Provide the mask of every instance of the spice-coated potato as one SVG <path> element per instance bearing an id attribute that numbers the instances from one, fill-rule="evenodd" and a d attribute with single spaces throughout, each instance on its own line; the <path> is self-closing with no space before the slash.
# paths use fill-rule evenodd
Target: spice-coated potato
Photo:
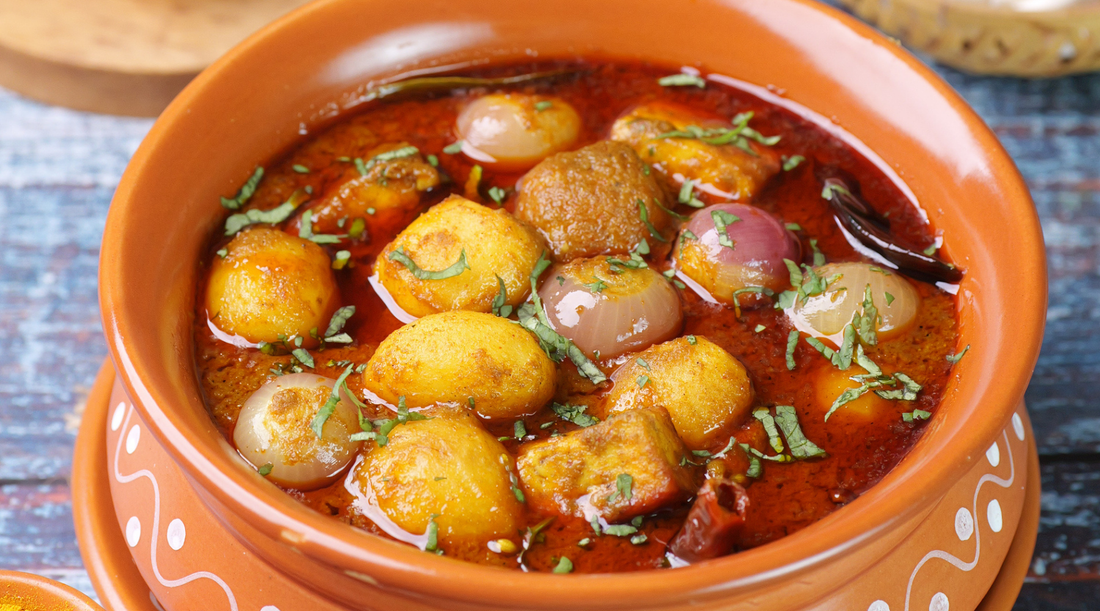
<path id="1" fill-rule="evenodd" d="M 385 445 L 380 447 L 370 441 L 364 460 L 354 470 L 353 481 L 363 495 L 372 492 L 379 508 L 402 529 L 413 534 L 425 533 L 434 515 L 439 536 L 483 540 L 503 536 L 514 536 L 521 525 L 524 510 L 513 489 L 515 479 L 514 460 L 499 441 L 487 432 L 472 418 L 462 413 L 440 410 L 431 419 L 414 421 L 393 428 Z"/>
<path id="2" fill-rule="evenodd" d="M 500 290 L 498 277 L 504 282 L 507 303 L 517 307 L 530 293 L 530 275 L 545 247 L 538 234 L 503 210 L 493 210 L 458 196 L 452 196 L 433 207 L 403 230 L 379 255 L 376 265 L 379 280 L 400 307 L 413 316 L 423 316 L 434 313 L 455 310 L 489 312 Z M 453 276 L 440 279 L 418 279 L 406 264 L 393 258 L 398 248 L 422 270 L 438 272 L 456 264 L 464 252 L 468 268 Z"/>
<path id="3" fill-rule="evenodd" d="M 328 190 L 320 203 L 313 208 L 313 223 L 316 232 L 344 234 L 350 231 L 355 219 L 387 219 L 414 212 L 420 202 L 421 194 L 441 184 L 439 172 L 406 142 L 384 144 L 374 148 L 362 160 L 362 164 L 349 165 L 341 182 L 333 189 Z M 338 225 L 341 219 L 345 219 L 343 226 Z M 363 175 L 360 168 L 367 171 Z"/>
<path id="4" fill-rule="evenodd" d="M 540 347 L 534 336 L 516 324 L 491 314 L 457 311 L 426 316 L 395 331 L 381 343 L 363 373 L 364 386 L 381 398 L 395 405 L 402 395 L 410 407 L 420 407 L 443 403 L 455 403 L 470 407 L 480 416 L 488 418 L 515 418 L 535 413 L 551 399 L 555 390 L 556 368 Z"/>
<path id="5" fill-rule="evenodd" d="M 751 412 L 754 392 L 745 367 L 725 350 L 701 336 L 680 337 L 652 347 L 637 354 L 613 375 L 615 385 L 606 399 L 609 413 L 618 413 L 642 407 L 661 406 L 668 410 L 677 432 L 687 447 L 696 450 L 705 449 L 716 440 L 726 441 Z"/>
<path id="6" fill-rule="evenodd" d="M 516 201 L 515 213 L 518 218 L 536 227 L 548 240 L 557 258 L 564 261 L 603 254 L 626 254 L 645 238 L 652 246 L 659 242 L 643 219 L 643 213 L 655 230 L 666 240 L 672 237 L 669 227 L 671 220 L 661 207 L 668 207 L 667 195 L 649 169 L 627 144 L 605 141 L 571 152 L 559 153 L 543 161 L 524 176 Z"/>
<path id="7" fill-rule="evenodd" d="M 240 413 L 233 435 L 234 443 L 241 454 L 257 468 L 269 467 L 268 479 L 286 487 L 308 490 L 326 485 L 338 477 L 357 455 L 361 443 L 349 440 L 352 434 L 359 432 L 358 410 L 342 392 L 334 410 L 321 427 L 322 436 L 318 437 L 312 427 L 314 419 L 331 396 L 335 380 L 314 374 L 301 373 L 287 375 L 273 379 L 256 391 L 246 402 Z"/>
<path id="8" fill-rule="evenodd" d="M 678 437 L 665 409 L 658 407 L 631 411 L 611 417 L 607 421 L 560 436 L 526 444 L 521 448 L 517 466 L 528 504 L 541 510 L 590 519 L 592 511 L 609 522 L 619 521 L 646 514 L 690 498 L 696 489 L 692 472 L 683 465 L 688 452 Z"/>
<path id="9" fill-rule="evenodd" d="M 748 143 L 755 153 L 748 153 L 734 144 L 710 144 L 696 138 L 655 138 L 660 135 L 694 126 L 704 129 L 733 128 L 731 123 L 699 116 L 689 110 L 666 104 L 657 103 L 640 106 L 615 122 L 611 132 L 611 139 L 629 143 L 643 160 L 678 182 L 693 179 L 702 191 L 723 200 L 749 200 L 779 168 L 779 156 L 768 147 L 755 142 Z"/>
<path id="10" fill-rule="evenodd" d="M 299 336 L 310 344 L 312 328 L 323 332 L 338 304 L 338 292 L 329 257 L 321 247 L 309 241 L 272 228 L 256 227 L 239 233 L 226 246 L 225 256 L 213 259 L 207 282 L 205 301 L 207 314 L 218 329 L 227 334 L 239 336 L 250 342 L 277 342 L 280 335 L 286 337 Z"/>

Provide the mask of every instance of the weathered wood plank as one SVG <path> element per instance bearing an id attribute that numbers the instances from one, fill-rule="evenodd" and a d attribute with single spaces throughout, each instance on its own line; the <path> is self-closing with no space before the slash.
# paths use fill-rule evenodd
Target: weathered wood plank
<path id="1" fill-rule="evenodd" d="M 36 572 L 46 569 L 63 569 L 82 566 L 74 530 L 70 489 L 65 481 L 29 485 L 0 485 L 0 567 Z"/>

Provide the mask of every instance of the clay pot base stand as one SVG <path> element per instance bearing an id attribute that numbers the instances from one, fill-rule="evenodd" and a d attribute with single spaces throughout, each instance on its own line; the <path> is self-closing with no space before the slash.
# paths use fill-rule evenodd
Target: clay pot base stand
<path id="1" fill-rule="evenodd" d="M 40 101 L 94 112 L 155 117 L 198 72 L 253 32 L 306 1 L 300 0 L 45 0 L 0 0 L 0 85 Z"/>
<path id="2" fill-rule="evenodd" d="M 102 367 L 88 400 L 74 455 L 73 504 L 76 531 L 85 565 L 107 611 L 177 611 L 185 609 L 258 609 L 262 611 L 341 611 L 299 584 L 277 574 L 250 553 L 208 511 L 170 457 L 147 430 L 117 381 L 114 369 L 109 362 Z M 909 596 L 912 609 L 1010 611 L 1028 570 L 1038 530 L 1040 480 L 1037 453 L 1029 420 L 1022 406 L 983 460 L 932 508 L 924 522 L 882 563 L 855 580 L 860 586 L 831 593 L 813 607 L 877 611 L 902 610 Z M 967 573 L 981 562 L 992 562 L 1004 557 L 1003 564 L 984 598 L 975 606 L 959 606 L 966 599 Z M 257 574 L 271 574 L 261 591 L 232 583 L 232 574 Z M 141 493 L 122 500 L 111 497 L 114 486 L 141 486 Z M 1016 522 L 1015 537 L 999 532 Z M 868 599 L 867 592 L 881 592 L 880 599 Z M 946 543 L 942 531 L 954 527 Z M 159 601 L 150 590 L 150 582 L 160 594 Z M 927 549 L 931 542 L 944 551 Z"/>

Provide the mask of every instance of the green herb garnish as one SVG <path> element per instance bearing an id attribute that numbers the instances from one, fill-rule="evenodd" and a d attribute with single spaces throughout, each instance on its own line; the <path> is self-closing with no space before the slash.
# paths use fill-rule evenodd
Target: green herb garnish
<path id="1" fill-rule="evenodd" d="M 497 294 L 492 303 L 492 313 L 503 318 L 508 318 L 511 314 L 513 310 L 513 306 L 506 303 L 507 297 L 505 282 L 498 274 L 496 277 L 498 281 L 499 289 Z"/>
<path id="2" fill-rule="evenodd" d="M 729 225 L 740 221 L 740 218 L 728 212 L 719 210 L 713 210 L 711 216 L 717 233 L 719 245 L 734 249 L 735 245 L 731 238 L 729 237 L 727 229 Z"/>
<path id="3" fill-rule="evenodd" d="M 658 84 L 665 87 L 676 86 L 694 86 L 700 88 L 706 88 L 706 81 L 698 75 L 681 73 L 667 76 L 658 79 Z"/>
<path id="4" fill-rule="evenodd" d="M 548 109 L 552 107 L 553 103 L 547 100 L 541 100 L 543 101 L 536 102 L 534 106 L 536 112 L 541 112 Z"/>
<path id="5" fill-rule="evenodd" d="M 798 155 L 792 156 L 783 156 L 781 160 L 782 162 L 782 167 L 783 171 L 788 172 L 798 167 L 801 163 L 805 161 L 805 157 Z"/>
<path id="6" fill-rule="evenodd" d="M 388 254 L 388 259 L 399 262 L 405 266 L 414 277 L 420 280 L 440 280 L 458 276 L 466 270 L 473 269 L 468 265 L 464 248 L 462 249 L 458 260 L 453 264 L 445 269 L 437 271 L 422 270 L 405 252 L 402 246 L 398 248 Z"/>
<path id="7" fill-rule="evenodd" d="M 796 411 L 793 406 L 780 405 L 775 407 L 776 414 L 775 419 L 786 440 L 792 456 L 799 460 L 827 455 L 824 451 L 806 438 L 799 425 Z"/>
<path id="8" fill-rule="evenodd" d="M 795 349 L 796 349 L 799 337 L 799 331 L 795 329 L 789 333 L 786 349 L 786 365 L 788 370 L 794 370 L 796 366 L 794 358 Z"/>
<path id="9" fill-rule="evenodd" d="M 270 474 L 273 468 L 273 463 L 266 463 L 260 467 L 257 471 L 258 475 L 265 477 Z"/>
<path id="10" fill-rule="evenodd" d="M 947 356 L 946 359 L 949 363 L 954 364 L 958 363 L 968 351 L 970 347 L 969 343 L 963 350 L 956 354 Z"/>
<path id="11" fill-rule="evenodd" d="M 574 567 L 569 558 L 562 556 L 556 565 L 552 570 L 553 573 L 558 574 L 567 574 L 572 572 Z"/>
<path id="12" fill-rule="evenodd" d="M 668 242 L 668 239 L 661 235 L 661 234 L 650 221 L 649 218 L 648 210 L 643 200 L 639 199 L 637 203 L 639 210 L 639 216 L 653 238 L 661 242 Z"/>
<path id="13" fill-rule="evenodd" d="M 303 165 L 299 164 L 292 165 L 292 170 L 297 173 L 303 174 L 307 174 L 311 171 L 309 168 Z"/>
<path id="14" fill-rule="evenodd" d="M 582 427 L 588 427 L 599 423 L 598 419 L 586 413 L 585 414 L 586 406 L 582 405 L 560 404 L 556 402 L 552 404 L 552 411 L 562 419 Z"/>
<path id="15" fill-rule="evenodd" d="M 234 198 L 228 198 L 222 197 L 220 201 L 223 207 L 230 210 L 239 210 L 253 195 L 258 185 L 264 174 L 264 167 L 257 167 L 254 172 L 241 187 Z"/>
<path id="16" fill-rule="evenodd" d="M 233 214 L 226 219 L 224 235 L 230 236 L 234 235 L 243 229 L 254 224 L 278 224 L 288 219 L 291 215 L 308 197 L 304 191 L 299 190 L 294 192 L 286 202 L 272 209 L 264 211 L 256 209 L 250 209 L 243 213 Z"/>

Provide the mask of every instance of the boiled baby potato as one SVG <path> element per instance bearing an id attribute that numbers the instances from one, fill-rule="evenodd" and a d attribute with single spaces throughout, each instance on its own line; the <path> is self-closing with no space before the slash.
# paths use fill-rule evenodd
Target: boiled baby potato
<path id="1" fill-rule="evenodd" d="M 343 181 L 335 189 L 329 190 L 313 209 L 313 221 L 316 232 L 346 234 L 351 230 L 355 219 L 385 219 L 415 211 L 423 193 L 440 185 L 439 171 L 427 162 L 417 149 L 406 142 L 395 142 L 375 147 L 357 163 L 348 167 Z M 338 224 L 344 218 L 344 226 Z"/>
<path id="2" fill-rule="evenodd" d="M 336 381 L 310 372 L 282 376 L 268 382 L 249 397 L 242 408 L 233 433 L 233 440 L 240 453 L 257 468 L 267 472 L 267 479 L 286 487 L 304 490 L 322 487 L 337 478 L 358 454 L 361 443 L 350 440 L 350 436 L 359 432 L 358 410 L 342 392 L 334 410 L 322 423 L 320 438 L 314 431 L 314 421 L 331 396 Z"/>
<path id="3" fill-rule="evenodd" d="M 428 315 L 395 331 L 380 344 L 363 373 L 364 386 L 393 405 L 403 396 L 410 407 L 421 407 L 444 403 L 453 403 L 467 406 L 484 418 L 517 418 L 535 413 L 551 399 L 555 391 L 556 367 L 540 347 L 534 336 L 516 324 L 491 314 L 462 311 Z"/>
<path id="4" fill-rule="evenodd" d="M 614 385 L 606 400 L 609 414 L 660 405 L 667 409 L 679 436 L 691 450 L 704 450 L 718 441 L 726 441 L 740 424 L 750 415 L 754 397 L 753 387 L 744 366 L 725 350 L 701 336 L 686 336 L 654 346 L 635 355 L 613 375 Z"/>
<path id="5" fill-rule="evenodd" d="M 376 265 L 379 280 L 400 307 L 414 317 L 452 310 L 490 312 L 503 280 L 507 304 L 518 306 L 530 293 L 530 275 L 545 248 L 543 241 L 534 231 L 501 209 L 493 210 L 458 196 L 452 196 L 427 211 L 402 231 L 379 255 Z"/>
<path id="6" fill-rule="evenodd" d="M 590 519 L 595 515 L 609 522 L 631 519 L 686 500 L 696 491 L 693 473 L 685 466 L 689 453 L 677 436 L 667 413 L 662 407 L 635 410 L 614 416 L 601 423 L 560 436 L 525 444 L 520 450 L 517 466 L 529 506 L 548 512 Z"/>
<path id="7" fill-rule="evenodd" d="M 302 337 L 308 346 L 313 343 L 310 331 L 315 329 L 323 332 L 338 304 L 338 292 L 329 257 L 322 248 L 312 242 L 272 228 L 257 227 L 239 233 L 225 246 L 225 256 L 214 257 L 208 278 L 205 297 L 205 306 L 211 321 L 222 332 L 240 337 L 252 343 L 274 342 L 294 336 Z"/>
<path id="8" fill-rule="evenodd" d="M 671 217 L 663 211 L 670 203 L 664 190 L 630 146 L 617 142 L 604 141 L 570 152 L 559 153 L 543 161 L 523 177 L 516 200 L 515 213 L 518 218 L 534 226 L 547 238 L 556 257 L 563 261 L 604 254 L 624 254 L 633 249 L 645 238 L 651 246 L 672 238 Z"/>
<path id="9" fill-rule="evenodd" d="M 503 169 L 526 169 L 552 154 L 570 147 L 577 139 L 581 125 L 580 117 L 570 104 L 558 98 L 517 93 L 483 95 L 467 105 L 458 116 L 456 126 L 465 154 L 481 163 Z"/>
<path id="10" fill-rule="evenodd" d="M 747 141 L 752 153 L 745 151 L 733 143 L 713 144 L 698 138 L 657 137 L 677 131 L 682 132 L 693 126 L 706 130 L 735 128 L 732 123 L 700 115 L 691 110 L 666 103 L 653 103 L 639 106 L 615 122 L 610 135 L 613 140 L 629 143 L 642 159 L 679 183 L 692 179 L 700 190 L 722 200 L 749 200 L 779 168 L 779 156 L 768 147 L 753 141 Z"/>
<path id="11" fill-rule="evenodd" d="M 521 527 L 524 508 L 513 489 L 515 485 L 514 461 L 500 442 L 486 431 L 472 418 L 462 412 L 436 411 L 430 419 L 413 421 L 393 427 L 384 446 L 373 445 L 353 474 L 352 485 L 356 486 L 361 494 L 372 493 L 380 510 L 401 529 L 414 534 L 425 533 L 434 517 L 439 536 L 483 540 L 516 535 L 517 529 Z"/>

